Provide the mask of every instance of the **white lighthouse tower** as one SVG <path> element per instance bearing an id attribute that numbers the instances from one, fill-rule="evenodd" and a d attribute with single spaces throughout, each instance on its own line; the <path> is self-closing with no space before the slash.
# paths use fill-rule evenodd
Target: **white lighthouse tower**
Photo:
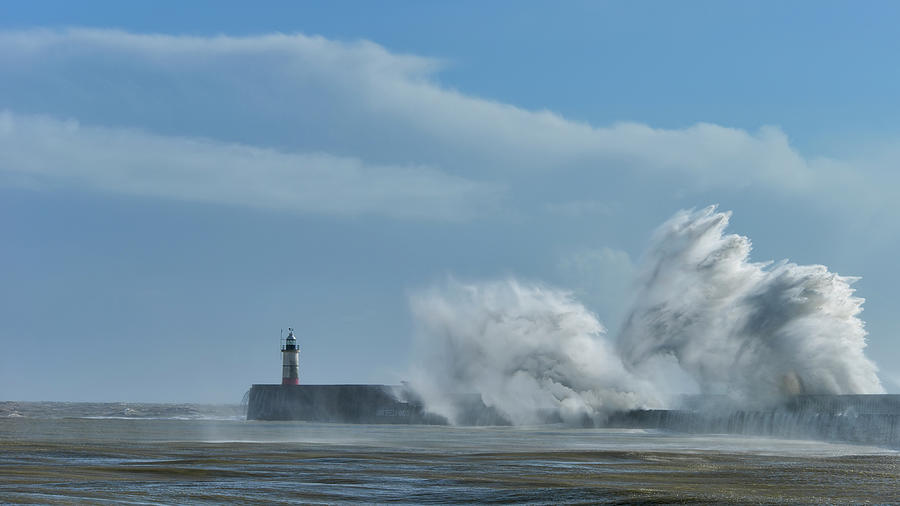
<path id="1" fill-rule="evenodd" d="M 299 355 L 300 351 L 292 328 L 289 328 L 289 332 L 288 336 L 284 341 L 281 348 L 283 360 L 282 385 L 299 385 Z"/>

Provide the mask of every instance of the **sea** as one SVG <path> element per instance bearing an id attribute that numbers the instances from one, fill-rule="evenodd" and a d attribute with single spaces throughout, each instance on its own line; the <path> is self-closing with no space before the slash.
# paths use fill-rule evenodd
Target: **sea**
<path id="1" fill-rule="evenodd" d="M 79 504 L 278 504 L 399 503 L 653 504 L 684 503 L 793 504 L 900 503 L 900 456 L 895 449 L 828 442 L 710 434 L 690 435 L 648 430 L 584 429 L 558 425 L 519 427 L 468 427 L 396 425 L 353 425 L 321 423 L 246 421 L 241 405 L 0 402 L 0 503 Z"/>

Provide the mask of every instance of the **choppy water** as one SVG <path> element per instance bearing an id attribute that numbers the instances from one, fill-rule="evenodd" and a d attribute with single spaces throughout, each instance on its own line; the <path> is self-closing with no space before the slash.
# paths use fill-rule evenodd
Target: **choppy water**
<path id="1" fill-rule="evenodd" d="M 890 449 L 818 442 L 714 435 L 702 436 L 631 430 L 575 429 L 554 426 L 487 428 L 424 426 L 380 426 L 243 421 L 236 406 L 108 404 L 0 403 L 0 502 L 73 503 L 147 503 L 297 502 L 308 503 L 363 502 L 438 503 L 474 502 L 589 503 L 672 502 L 900 503 L 900 454 Z"/>

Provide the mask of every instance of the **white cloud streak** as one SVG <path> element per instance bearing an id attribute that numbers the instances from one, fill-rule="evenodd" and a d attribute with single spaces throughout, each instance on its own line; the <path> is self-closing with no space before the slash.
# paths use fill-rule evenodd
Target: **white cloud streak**
<path id="1" fill-rule="evenodd" d="M 272 199 L 282 207 L 337 213 L 381 213 L 395 216 L 466 217 L 474 214 L 472 202 L 495 202 L 495 186 L 477 181 L 512 181 L 537 173 L 574 171 L 658 175 L 677 178 L 692 189 L 751 187 L 809 196 L 825 190 L 845 195 L 845 181 L 857 181 L 849 164 L 832 160 L 808 160 L 798 153 L 780 129 L 769 125 L 753 132 L 706 123 L 679 129 L 660 129 L 637 123 L 618 123 L 604 127 L 575 122 L 549 111 L 533 111 L 471 96 L 442 86 L 435 80 L 442 63 L 433 59 L 393 53 L 371 42 L 337 42 L 318 37 L 278 34 L 249 37 L 202 37 L 136 34 L 113 30 L 71 29 L 0 32 L 0 106 L 21 115 L 42 114 L 81 120 L 90 138 L 113 137 L 125 143 L 135 156 L 149 153 L 139 143 L 157 149 L 163 134 L 198 161 L 202 153 L 217 161 L 202 164 L 222 166 L 221 154 L 236 154 L 222 182 L 204 181 L 216 198 L 199 189 L 177 192 L 187 182 L 216 173 L 172 163 L 152 177 L 143 174 L 145 163 L 134 163 L 126 171 L 90 161 L 87 150 L 75 151 L 85 165 L 93 165 L 93 185 L 107 189 L 245 204 Z M 254 180 L 244 182 L 236 165 L 260 158 L 268 160 Z M 280 191 L 297 191 L 298 183 L 313 195 L 289 204 Z M 221 187 L 231 181 L 247 188 L 249 193 Z M 127 130 L 119 136 L 113 128 L 141 128 L 146 136 Z M 425 212 L 422 202 L 437 201 L 436 212 Z M 51 120 L 22 117 L 14 122 L 37 123 Z M 309 167 L 298 174 L 288 171 L 288 166 Z M 22 127 L 19 136 L 35 129 Z M 361 190 L 372 185 L 372 196 Z M 25 151 L 12 158 L 25 159 Z"/>
<path id="2" fill-rule="evenodd" d="M 401 218 L 454 220 L 466 217 L 482 204 L 487 205 L 499 191 L 489 185 L 474 183 L 424 167 L 372 166 L 353 158 L 319 154 L 282 153 L 275 150 L 209 140 L 159 136 L 136 130 L 79 126 L 78 122 L 31 116 L 22 117 L 4 111 L 0 115 L 0 167 L 34 185 L 60 185 L 125 194 L 339 215 L 369 213 Z"/>

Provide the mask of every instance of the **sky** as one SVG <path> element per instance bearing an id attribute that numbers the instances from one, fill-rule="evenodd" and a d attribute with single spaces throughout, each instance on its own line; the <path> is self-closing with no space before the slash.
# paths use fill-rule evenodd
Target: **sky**
<path id="1" fill-rule="evenodd" d="M 863 297 L 870 355 L 888 392 L 900 393 L 900 317 L 897 313 L 900 161 L 900 68 L 893 63 L 900 48 L 900 5 L 892 2 L 360 2 L 267 2 L 251 8 L 240 2 L 31 2 L 0 3 L 0 400 L 238 402 L 251 384 L 280 382 L 279 329 L 294 327 L 300 337 L 302 383 L 398 383 L 408 375 L 414 326 L 410 295 L 449 278 L 467 280 L 524 279 L 572 291 L 614 335 L 621 324 L 636 268 L 655 228 L 679 210 L 715 205 L 734 212 L 729 230 L 753 240 L 752 260 L 822 264 L 844 276 L 859 276 L 856 295 Z"/>

